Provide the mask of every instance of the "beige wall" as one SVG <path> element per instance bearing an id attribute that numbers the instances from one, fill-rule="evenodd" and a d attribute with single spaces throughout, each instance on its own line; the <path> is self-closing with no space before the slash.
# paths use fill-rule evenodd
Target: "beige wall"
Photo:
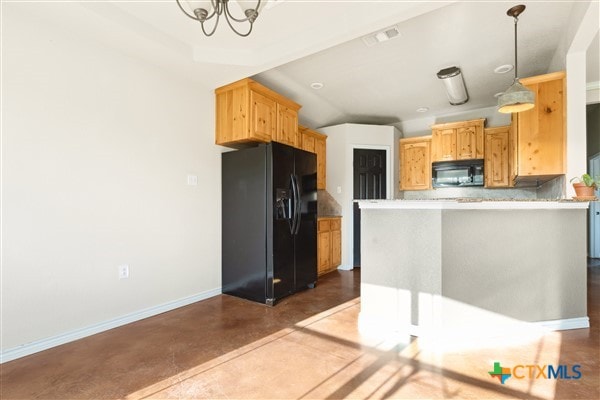
<path id="1" fill-rule="evenodd" d="M 434 335 L 467 328 L 472 332 L 533 322 L 560 328 L 589 325 L 586 303 L 586 209 L 520 210 L 363 209 L 361 218 L 363 238 L 361 245 L 361 328 L 371 326 L 403 333 Z"/>
<path id="2" fill-rule="evenodd" d="M 213 144 L 214 105 L 211 89 L 192 85 L 151 65 L 50 24 L 34 23 L 14 5 L 3 5 L 2 28 L 2 310 L 2 351 L 8 350 L 91 327 L 164 304 L 218 292 L 220 284 L 220 149 Z M 118 280 L 117 267 L 122 264 L 130 264 L 130 279 Z M 186 174 L 198 175 L 198 186 L 186 186 Z"/>
<path id="3" fill-rule="evenodd" d="M 388 126 L 357 124 L 343 124 L 335 126 L 320 128 L 318 131 L 328 135 L 327 144 L 327 190 L 342 207 L 342 269 L 351 269 L 353 265 L 353 152 L 355 148 L 386 149 L 388 156 L 388 175 L 387 198 L 392 200 L 397 192 L 399 180 L 399 161 L 398 148 L 400 133 L 394 126 Z"/>
<path id="4" fill-rule="evenodd" d="M 586 297 L 586 210 L 513 210 L 491 211 L 478 210 L 460 211 L 448 210 L 443 212 L 442 229 L 443 244 L 442 295 L 446 298 L 522 321 L 543 321 L 583 317 L 587 316 Z"/>

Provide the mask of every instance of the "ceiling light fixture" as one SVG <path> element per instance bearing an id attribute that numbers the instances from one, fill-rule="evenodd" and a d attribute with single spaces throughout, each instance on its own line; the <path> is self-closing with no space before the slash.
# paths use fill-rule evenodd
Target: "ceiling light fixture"
<path id="1" fill-rule="evenodd" d="M 318 90 L 324 87 L 324 84 L 320 82 L 314 82 L 310 84 L 310 87 L 313 89 Z"/>
<path id="2" fill-rule="evenodd" d="M 507 64 L 496 67 L 494 70 L 495 73 L 499 74 L 503 74 L 511 71 L 512 69 L 513 71 L 514 66 L 510 64 Z"/>
<path id="3" fill-rule="evenodd" d="M 505 91 L 503 95 L 498 98 L 498 111 L 502 113 L 516 113 L 528 110 L 534 107 L 535 95 L 532 91 L 523 86 L 519 81 L 518 75 L 517 58 L 517 30 L 518 16 L 526 9 L 525 5 L 517 5 L 507 10 L 507 15 L 513 17 L 514 21 L 514 40 L 515 60 L 514 65 L 515 77 L 512 85 Z"/>
<path id="4" fill-rule="evenodd" d="M 437 77 L 443 81 L 447 92 L 448 99 L 451 105 L 460 105 L 466 103 L 469 99 L 468 95 L 460 69 L 455 66 L 447 68 L 441 70 L 437 73 Z"/>
<path id="5" fill-rule="evenodd" d="M 206 0 L 202 1 L 194 0 L 184 0 L 188 7 L 193 13 L 188 12 L 182 5 L 180 0 L 176 0 L 179 7 L 184 14 L 190 18 L 200 22 L 203 33 L 207 36 L 213 35 L 218 25 L 220 16 L 223 15 L 231 29 L 239 36 L 246 37 L 252 32 L 253 24 L 258 16 L 258 12 L 261 4 L 261 0 L 256 1 L 246 0 Z M 245 18 L 237 18 L 233 16 L 230 10 L 230 5 L 233 1 L 241 10 L 245 14 Z M 245 33 L 240 33 L 234 26 L 232 22 L 239 23 L 249 22 L 249 30 Z M 210 31 L 205 30 L 205 22 L 213 18 L 215 17 L 214 25 Z"/>
<path id="6" fill-rule="evenodd" d="M 427 107 L 421 107 L 417 109 L 416 108 L 416 112 L 423 113 L 428 111 L 430 109 Z"/>

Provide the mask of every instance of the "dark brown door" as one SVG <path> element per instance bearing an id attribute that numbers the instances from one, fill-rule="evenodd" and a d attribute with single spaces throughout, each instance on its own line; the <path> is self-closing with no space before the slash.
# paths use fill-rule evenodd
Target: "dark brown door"
<path id="1" fill-rule="evenodd" d="M 354 182 L 353 186 L 354 192 L 354 199 L 386 199 L 386 150 L 354 149 L 353 162 L 354 167 L 353 176 Z M 360 267 L 360 210 L 357 203 L 354 203 L 353 235 L 354 249 L 354 267 Z"/>

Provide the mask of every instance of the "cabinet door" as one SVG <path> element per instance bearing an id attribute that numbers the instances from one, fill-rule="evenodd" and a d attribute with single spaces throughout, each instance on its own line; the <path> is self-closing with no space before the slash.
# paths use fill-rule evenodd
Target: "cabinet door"
<path id="1" fill-rule="evenodd" d="M 449 161 L 456 160 L 457 155 L 456 148 L 456 142 L 457 138 L 455 129 L 441 129 L 432 131 L 432 161 Z"/>
<path id="2" fill-rule="evenodd" d="M 457 155 L 457 159 L 473 159 L 477 158 L 477 132 L 476 127 L 472 126 L 467 127 L 461 127 L 456 130 Z"/>
<path id="3" fill-rule="evenodd" d="M 431 173 L 430 140 L 425 140 L 421 142 L 400 143 L 401 185 L 401 190 L 423 190 L 431 188 Z"/>
<path id="4" fill-rule="evenodd" d="M 315 152 L 317 156 L 317 189 L 326 189 L 326 140 L 321 138 L 315 138 Z"/>
<path id="5" fill-rule="evenodd" d="M 506 127 L 492 128 L 486 130 L 485 137 L 485 156 L 484 163 L 485 187 L 510 187 L 509 154 L 509 139 L 510 127 Z"/>
<path id="6" fill-rule="evenodd" d="M 317 252 L 318 264 L 318 274 L 323 274 L 321 273 L 327 272 L 330 267 L 331 263 L 330 254 L 331 256 L 331 233 L 328 229 L 327 231 L 318 232 L 317 238 L 318 244 Z"/>
<path id="7" fill-rule="evenodd" d="M 254 91 L 250 91 L 251 117 L 251 122 L 249 139 L 256 139 L 268 142 L 275 136 L 276 128 L 276 120 L 277 103 L 271 99 L 261 94 Z"/>
<path id="8" fill-rule="evenodd" d="M 341 230 L 331 230 L 331 267 L 334 268 L 338 267 L 341 263 Z"/>
<path id="9" fill-rule="evenodd" d="M 247 120 L 249 95 L 247 90 L 243 88 L 236 89 L 216 94 L 216 129 L 215 144 L 224 144 L 241 140 L 248 138 L 250 134 Z"/>
<path id="10" fill-rule="evenodd" d="M 285 144 L 295 147 L 297 147 L 298 129 L 298 120 L 297 111 L 284 106 L 278 103 L 277 131 L 276 136 L 276 141 Z"/>
<path id="11" fill-rule="evenodd" d="M 518 176 L 537 175 L 559 175 L 565 173 L 565 107 L 563 94 L 564 88 L 564 79 L 556 79 L 537 83 L 524 85 L 535 92 L 535 108 L 519 113 L 517 121 L 518 161 Z"/>
<path id="12" fill-rule="evenodd" d="M 302 133 L 301 138 L 302 138 L 301 142 L 301 147 L 303 150 L 315 153 L 315 137 L 312 135 L 306 133 Z"/>

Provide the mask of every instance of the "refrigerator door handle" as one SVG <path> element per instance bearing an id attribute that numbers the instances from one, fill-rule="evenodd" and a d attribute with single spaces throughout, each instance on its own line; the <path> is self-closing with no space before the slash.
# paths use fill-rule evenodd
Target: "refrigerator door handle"
<path id="1" fill-rule="evenodd" d="M 300 189 L 298 183 L 298 177 L 294 175 L 294 181 L 296 189 L 295 194 L 296 194 L 295 209 L 295 214 L 296 220 L 294 233 L 296 236 L 299 232 L 301 221 L 301 209 L 302 211 L 301 205 L 302 207 L 301 202 Z"/>
<path id="2" fill-rule="evenodd" d="M 290 230 L 292 235 L 295 234 L 296 229 L 297 213 L 297 203 L 298 199 L 296 182 L 295 181 L 295 176 L 292 174 L 290 174 L 290 182 L 292 190 L 292 197 L 291 202 L 292 200 L 293 204 L 291 208 L 292 212 L 290 216 L 291 220 L 291 225 Z"/>

